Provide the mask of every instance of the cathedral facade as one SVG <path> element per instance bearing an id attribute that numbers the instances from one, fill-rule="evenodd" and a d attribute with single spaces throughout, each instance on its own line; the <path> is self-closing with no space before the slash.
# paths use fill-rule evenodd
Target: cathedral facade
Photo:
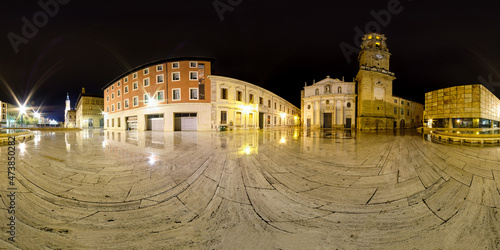
<path id="1" fill-rule="evenodd" d="M 383 34 L 373 33 L 364 35 L 361 47 L 361 51 L 358 58 L 359 62 L 359 70 L 354 82 L 346 82 L 327 78 L 310 86 L 305 86 L 302 92 L 302 109 L 305 127 L 316 128 L 329 128 L 333 127 L 356 128 L 362 130 L 396 129 L 403 128 L 414 128 L 422 126 L 424 105 L 400 97 L 392 96 L 393 82 L 396 78 L 394 73 L 389 70 L 390 55 L 386 42 L 387 38 Z M 346 92 L 340 93 L 334 89 L 342 85 Z M 333 100 L 334 104 L 330 106 L 327 102 Z M 333 89 L 327 90 L 327 86 L 332 85 Z M 328 122 L 332 116 L 332 123 Z"/>

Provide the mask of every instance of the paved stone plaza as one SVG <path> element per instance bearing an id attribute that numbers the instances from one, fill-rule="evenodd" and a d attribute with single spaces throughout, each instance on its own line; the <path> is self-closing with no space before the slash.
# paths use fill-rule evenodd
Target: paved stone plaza
<path id="1" fill-rule="evenodd" d="M 37 132 L 35 139 L 17 146 L 17 164 L 16 243 L 9 243 L 4 229 L 0 242 L 0 249 L 96 249 L 100 248 L 131 249 L 358 249 L 499 249 L 500 242 L 500 147 L 472 147 L 433 143 L 417 133 L 399 131 L 351 133 L 328 131 L 307 133 L 299 129 L 238 132 L 115 132 L 98 130 L 67 133 Z M 1 167 L 1 218 L 2 230 L 7 223 L 7 167 Z M 2 165 L 6 166 L 7 147 L 1 147 Z"/>

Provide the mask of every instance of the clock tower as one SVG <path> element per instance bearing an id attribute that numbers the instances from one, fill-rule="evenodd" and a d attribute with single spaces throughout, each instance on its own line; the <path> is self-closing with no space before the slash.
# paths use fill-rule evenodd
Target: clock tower
<path id="1" fill-rule="evenodd" d="M 395 74 L 389 71 L 390 54 L 386 43 L 387 38 L 383 34 L 373 33 L 364 35 L 361 47 L 361 51 L 358 57 L 360 68 L 356 78 L 358 93 L 357 109 L 358 129 L 392 129 L 395 119 L 392 101 L 392 83 L 395 79 Z"/>

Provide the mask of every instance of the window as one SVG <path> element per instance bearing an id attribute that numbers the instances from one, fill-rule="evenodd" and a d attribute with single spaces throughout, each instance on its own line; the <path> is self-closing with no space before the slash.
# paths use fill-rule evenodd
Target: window
<path id="1" fill-rule="evenodd" d="M 137 90 L 138 88 L 138 82 L 134 82 L 133 85 L 133 90 Z"/>
<path id="2" fill-rule="evenodd" d="M 237 101 L 240 101 L 241 103 L 242 99 L 242 91 L 237 91 Z"/>
<path id="3" fill-rule="evenodd" d="M 117 90 L 117 96 L 120 97 L 121 95 L 121 90 Z"/>
<path id="4" fill-rule="evenodd" d="M 401 101 L 401 104 L 404 105 L 404 101 Z"/>
<path id="5" fill-rule="evenodd" d="M 197 68 L 197 62 L 190 62 L 190 68 Z"/>
<path id="6" fill-rule="evenodd" d="M 111 98 L 113 101 L 114 97 L 114 93 L 111 94 Z"/>
<path id="7" fill-rule="evenodd" d="M 228 90 L 225 88 L 221 88 L 221 99 L 226 100 L 228 99 Z"/>
<path id="8" fill-rule="evenodd" d="M 125 77 L 124 80 L 125 83 L 129 82 L 128 81 L 128 77 Z"/>
<path id="9" fill-rule="evenodd" d="M 191 71 L 190 74 L 190 80 L 198 80 L 198 72 Z"/>
<path id="10" fill-rule="evenodd" d="M 114 90 L 114 85 L 112 85 L 112 90 Z"/>
<path id="11" fill-rule="evenodd" d="M 407 106 L 410 106 L 410 104 L 411 103 L 407 102 Z"/>
<path id="12" fill-rule="evenodd" d="M 404 115 L 404 109 L 401 109 L 401 115 Z"/>
<path id="13" fill-rule="evenodd" d="M 236 125 L 241 125 L 241 112 L 236 112 L 236 116 L 235 121 Z"/>
<path id="14" fill-rule="evenodd" d="M 134 107 L 138 106 L 138 97 L 136 96 L 134 97 L 133 98 L 133 105 Z"/>
<path id="15" fill-rule="evenodd" d="M 278 109 L 277 108 L 277 103 L 275 101 L 274 106 L 274 110 Z"/>
<path id="16" fill-rule="evenodd" d="M 342 92 L 342 87 L 338 87 L 338 93 L 341 94 Z"/>
<path id="17" fill-rule="evenodd" d="M 136 79 L 137 77 L 137 73 L 133 73 L 133 79 Z"/>
<path id="18" fill-rule="evenodd" d="M 165 99 L 164 92 L 163 90 L 161 91 L 157 91 L 156 94 L 156 100 L 160 102 L 163 102 Z"/>
<path id="19" fill-rule="evenodd" d="M 180 94 L 180 89 L 174 89 L 172 90 L 173 92 L 172 97 L 175 102 L 175 100 L 179 100 L 181 99 Z"/>
<path id="20" fill-rule="evenodd" d="M 156 68 L 157 72 L 164 70 L 163 69 L 163 65 L 157 65 L 157 70 Z"/>
<path id="21" fill-rule="evenodd" d="M 397 108 L 394 108 L 394 114 L 397 114 Z"/>
<path id="22" fill-rule="evenodd" d="M 126 99 L 124 101 L 124 108 L 127 109 L 129 108 L 129 101 L 130 100 Z"/>
<path id="23" fill-rule="evenodd" d="M 249 119 L 248 117 L 249 121 L 249 124 L 252 125 L 254 124 L 254 114 L 253 113 L 249 113 Z"/>
<path id="24" fill-rule="evenodd" d="M 107 90 L 107 93 L 109 93 L 109 87 Z"/>
<path id="25" fill-rule="evenodd" d="M 109 103 L 109 96 L 107 96 L 107 100 Z"/>
<path id="26" fill-rule="evenodd" d="M 398 104 L 397 103 L 397 99 L 394 99 L 394 103 Z"/>
<path id="27" fill-rule="evenodd" d="M 179 68 L 179 62 L 176 62 L 172 63 L 172 68 L 175 69 Z"/>
<path id="28" fill-rule="evenodd" d="M 409 110 L 407 110 L 407 114 L 409 117 Z"/>
<path id="29" fill-rule="evenodd" d="M 198 100 L 198 89 L 196 88 L 190 88 L 190 100 Z"/>
<path id="30" fill-rule="evenodd" d="M 260 105 L 264 105 L 263 102 L 264 104 L 264 100 L 261 96 L 259 99 L 259 103 Z"/>
<path id="31" fill-rule="evenodd" d="M 150 83 L 149 78 L 145 78 L 144 80 L 143 78 L 143 82 L 145 87 L 150 85 Z"/>
<path id="32" fill-rule="evenodd" d="M 280 112 L 281 110 L 281 103 L 280 105 Z"/>
<path id="33" fill-rule="evenodd" d="M 128 85 L 124 87 L 124 92 L 125 94 L 129 92 L 129 86 Z"/>
<path id="34" fill-rule="evenodd" d="M 121 83 L 119 80 L 117 83 L 118 88 L 119 86 L 120 88 Z"/>
<path id="35" fill-rule="evenodd" d="M 272 124 L 271 123 L 271 117 L 272 116 L 268 115 L 268 125 Z"/>
<path id="36" fill-rule="evenodd" d="M 351 103 L 349 101 L 347 104 L 347 108 L 351 108 Z"/>
<path id="37" fill-rule="evenodd" d="M 114 104 L 112 104 L 111 109 L 112 113 L 113 112 L 115 111 L 115 107 Z"/>
<path id="38" fill-rule="evenodd" d="M 180 73 L 178 72 L 174 72 L 176 73 L 172 73 L 172 81 L 180 81 Z"/>
<path id="39" fill-rule="evenodd" d="M 271 107 L 272 103 L 271 105 L 271 100 L 268 100 L 268 108 L 272 108 Z"/>
<path id="40" fill-rule="evenodd" d="M 255 95 L 251 94 L 249 96 L 249 103 L 253 104 L 254 102 L 254 96 Z"/>
<path id="41" fill-rule="evenodd" d="M 145 104 L 149 104 L 149 100 L 150 98 L 149 94 L 144 94 L 144 102 Z"/>
<path id="42" fill-rule="evenodd" d="M 144 75 L 148 75 L 149 73 L 149 69 L 144 69 L 143 73 Z"/>
<path id="43" fill-rule="evenodd" d="M 157 84 L 164 83 L 164 76 L 162 73 L 161 75 L 157 75 Z"/>
<path id="44" fill-rule="evenodd" d="M 117 105 L 117 110 L 121 110 L 121 102 L 118 102 Z"/>
<path id="45" fill-rule="evenodd" d="M 107 108 L 107 113 L 109 113 L 109 105 Z"/>
<path id="46" fill-rule="evenodd" d="M 227 111 L 221 111 L 221 124 L 227 124 Z"/>

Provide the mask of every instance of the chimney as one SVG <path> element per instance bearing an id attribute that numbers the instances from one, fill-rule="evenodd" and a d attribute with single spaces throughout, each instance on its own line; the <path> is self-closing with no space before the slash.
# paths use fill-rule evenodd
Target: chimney
<path id="1" fill-rule="evenodd" d="M 82 94 L 85 94 L 85 88 L 82 88 Z"/>

